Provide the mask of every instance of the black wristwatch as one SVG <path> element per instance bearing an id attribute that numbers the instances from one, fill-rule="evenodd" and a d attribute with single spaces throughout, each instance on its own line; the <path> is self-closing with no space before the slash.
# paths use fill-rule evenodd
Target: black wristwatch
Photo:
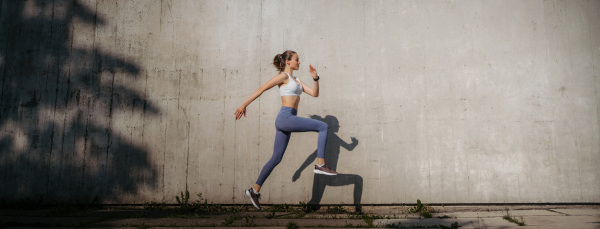
<path id="1" fill-rule="evenodd" d="M 314 81 L 318 81 L 320 78 L 317 74 L 317 78 L 315 79 L 313 78 Z"/>

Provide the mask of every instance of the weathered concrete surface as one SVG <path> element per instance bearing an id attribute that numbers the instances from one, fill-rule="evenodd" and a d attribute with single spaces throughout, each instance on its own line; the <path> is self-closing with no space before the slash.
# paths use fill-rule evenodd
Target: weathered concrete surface
<path id="1" fill-rule="evenodd" d="M 410 206 L 364 206 L 364 214 L 358 215 L 353 213 L 335 214 L 329 214 L 323 209 L 302 216 L 292 212 L 273 212 L 267 207 L 262 211 L 257 211 L 252 207 L 248 206 L 245 210 L 239 208 L 235 213 L 229 212 L 216 212 L 192 215 L 182 215 L 166 210 L 116 209 L 109 210 L 91 209 L 82 209 L 59 216 L 49 216 L 48 212 L 37 210 L 0 211 L 0 224 L 7 227 L 22 228 L 35 225 L 47 228 L 62 226 L 74 226 L 84 228 L 140 228 L 174 228 L 229 227 L 286 227 L 291 221 L 300 227 L 314 227 L 346 228 L 371 226 L 378 227 L 422 228 L 442 225 L 449 227 L 455 222 L 462 228 L 480 229 L 485 228 L 599 228 L 600 210 L 598 206 L 521 206 L 511 205 L 509 206 L 460 206 L 446 207 L 434 206 L 433 218 L 423 218 L 414 213 L 407 213 Z M 502 218 L 507 215 L 507 210 L 511 217 L 525 223 L 523 227 Z M 401 209 L 401 213 L 396 212 Z"/>
<path id="2" fill-rule="evenodd" d="M 271 64 L 274 55 L 286 49 L 297 50 L 301 59 L 301 71 L 294 74 L 309 83 L 308 65 L 314 65 L 322 78 L 320 98 L 303 96 L 298 115 L 326 121 L 330 126 L 327 162 L 344 176 L 317 178 L 310 169 L 316 147 L 316 133 L 294 134 L 282 163 L 274 171 L 263 187 L 263 203 L 414 203 L 417 198 L 429 203 L 600 202 L 600 105 L 600 23 L 600 1 L 252 1 L 97 1 L 93 0 L 15 1 L 1 0 L 0 9 L 0 200 L 6 202 L 141 203 L 147 201 L 175 203 L 175 196 L 186 189 L 216 203 L 247 203 L 242 191 L 252 185 L 272 151 L 275 117 L 281 105 L 277 90 L 269 90 L 248 107 L 247 117 L 237 122 L 232 112 L 256 89 L 277 73 Z"/>
<path id="3" fill-rule="evenodd" d="M 389 225 L 393 224 L 408 227 L 417 225 L 421 226 L 448 225 L 457 221 L 461 228 L 559 228 L 598 228 L 600 225 L 600 211 L 597 207 L 583 206 L 562 207 L 557 209 L 550 206 L 532 207 L 539 209 L 526 210 L 529 206 L 522 206 L 523 209 L 509 209 L 515 206 L 506 206 L 504 211 L 490 207 L 480 206 L 482 207 L 466 207 L 469 211 L 461 211 L 460 208 L 438 209 L 441 212 L 433 214 L 433 218 L 427 219 L 423 218 L 417 219 L 387 219 L 375 220 L 374 224 L 381 226 Z M 507 209 L 509 215 L 514 219 L 524 222 L 525 226 L 521 226 L 504 219 L 507 214 Z M 378 209 L 379 213 L 386 209 Z M 445 216 L 450 218 L 439 218 Z M 568 214 L 563 212 L 570 212 Z"/>

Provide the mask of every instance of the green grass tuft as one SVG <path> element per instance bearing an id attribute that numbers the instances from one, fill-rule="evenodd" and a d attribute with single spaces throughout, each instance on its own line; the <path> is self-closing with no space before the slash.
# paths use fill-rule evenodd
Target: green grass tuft
<path id="1" fill-rule="evenodd" d="M 432 217 L 431 213 L 433 212 L 433 208 L 428 206 L 424 204 L 418 199 L 417 200 L 417 204 L 413 207 L 409 209 L 409 213 L 420 213 L 418 214 L 425 218 L 432 218 Z"/>
<path id="2" fill-rule="evenodd" d="M 506 215 L 503 216 L 503 220 L 504 219 L 510 222 L 517 224 L 519 226 L 526 226 L 525 221 L 524 223 L 523 217 L 520 217 L 520 220 L 516 219 L 514 216 L 510 215 L 508 208 L 506 211 Z"/>
<path id="3" fill-rule="evenodd" d="M 291 221 L 286 225 L 286 228 L 289 229 L 297 229 L 298 227 L 298 226 L 295 222 Z"/>

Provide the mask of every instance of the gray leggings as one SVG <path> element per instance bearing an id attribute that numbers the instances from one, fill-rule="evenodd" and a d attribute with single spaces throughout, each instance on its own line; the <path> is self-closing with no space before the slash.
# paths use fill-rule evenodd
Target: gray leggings
<path id="1" fill-rule="evenodd" d="M 264 182 L 270 174 L 276 165 L 280 163 L 289 141 L 292 132 L 303 132 L 312 131 L 319 132 L 317 146 L 317 158 L 324 158 L 325 148 L 327 140 L 327 135 L 328 125 L 321 121 L 296 116 L 297 110 L 290 107 L 282 107 L 276 119 L 275 124 L 277 132 L 276 133 L 274 145 L 273 155 L 263 168 L 257 180 L 256 184 L 262 186 Z"/>

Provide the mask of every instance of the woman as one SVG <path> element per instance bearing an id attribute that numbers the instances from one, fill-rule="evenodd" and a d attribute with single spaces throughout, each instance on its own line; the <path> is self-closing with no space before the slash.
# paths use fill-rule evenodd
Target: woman
<path id="1" fill-rule="evenodd" d="M 281 54 L 277 54 L 274 58 L 273 65 L 279 70 L 279 74 L 275 76 L 263 85 L 256 91 L 236 110 L 235 115 L 236 121 L 245 115 L 247 106 L 265 91 L 275 86 L 279 86 L 282 102 L 282 107 L 275 121 L 276 133 L 273 154 L 271 158 L 263 168 L 256 182 L 252 188 L 246 190 L 246 194 L 257 209 L 261 209 L 258 200 L 261 187 L 275 166 L 280 163 L 290 138 L 291 132 L 295 132 L 318 131 L 317 158 L 317 164 L 313 171 L 318 174 L 333 175 L 337 175 L 337 172 L 333 171 L 325 164 L 324 155 L 327 138 L 327 131 L 328 127 L 326 123 L 316 120 L 296 116 L 300 100 L 300 94 L 304 92 L 314 97 L 318 97 L 319 93 L 319 85 L 318 81 L 320 78 L 317 74 L 316 69 L 310 64 L 309 70 L 314 82 L 314 88 L 309 87 L 297 78 L 293 76 L 293 71 L 298 70 L 300 63 L 297 53 L 290 50 L 288 50 Z"/>

